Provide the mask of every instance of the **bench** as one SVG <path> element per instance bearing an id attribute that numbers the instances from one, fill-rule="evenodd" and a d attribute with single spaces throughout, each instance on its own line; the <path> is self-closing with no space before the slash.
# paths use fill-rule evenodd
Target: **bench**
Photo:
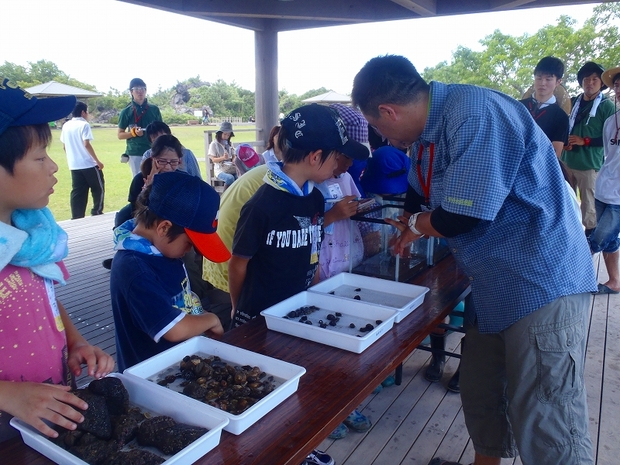
<path id="1" fill-rule="evenodd" d="M 204 160 L 206 164 L 206 182 L 214 188 L 218 192 L 221 194 L 225 189 L 225 183 L 217 178 L 215 176 L 212 162 L 208 154 L 208 148 L 213 139 L 217 129 L 204 130 Z M 259 153 L 263 152 L 265 145 L 265 141 L 261 140 L 254 141 L 248 141 L 235 143 L 233 140 L 233 145 L 237 145 L 240 143 L 245 143 L 250 145 Z M 262 129 L 235 129 L 234 133 L 253 131 L 251 132 L 262 133 Z"/>

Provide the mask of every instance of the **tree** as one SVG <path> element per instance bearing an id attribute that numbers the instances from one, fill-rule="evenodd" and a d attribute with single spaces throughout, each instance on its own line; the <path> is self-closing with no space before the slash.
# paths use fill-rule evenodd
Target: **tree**
<path id="1" fill-rule="evenodd" d="M 620 62 L 620 51 L 612 45 L 620 42 L 620 34 L 617 26 L 611 23 L 620 19 L 620 6 L 616 3 L 606 3 L 595 8 L 592 17 L 586 20 L 581 28 L 576 28 L 576 20 L 564 15 L 559 17 L 555 25 L 547 25 L 532 35 L 525 34 L 515 37 L 503 34 L 498 29 L 480 41 L 484 48 L 480 53 L 464 47 L 459 47 L 453 55 L 451 63 L 442 62 L 433 67 L 426 68 L 422 74 L 426 80 L 437 80 L 449 83 L 475 84 L 501 91 L 519 99 L 532 83 L 534 67 L 542 57 L 550 55 L 560 58 L 565 64 L 565 73 L 563 82 L 570 92 L 576 93 L 579 88 L 576 79 L 577 70 L 587 61 L 595 61 L 605 67 L 617 66 Z"/>

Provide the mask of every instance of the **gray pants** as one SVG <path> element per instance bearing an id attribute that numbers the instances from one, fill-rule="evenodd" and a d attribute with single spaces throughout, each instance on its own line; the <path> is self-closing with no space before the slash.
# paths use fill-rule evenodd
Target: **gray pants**
<path id="1" fill-rule="evenodd" d="M 559 298 L 530 314 L 498 334 L 480 334 L 476 325 L 467 324 L 461 363 L 461 395 L 466 424 L 477 453 L 494 457 L 514 457 L 518 452 L 524 465 L 558 464 L 567 465 L 593 465 L 592 448 L 588 427 L 589 421 L 583 377 L 589 308 L 591 298 L 590 294 L 578 294 Z"/>

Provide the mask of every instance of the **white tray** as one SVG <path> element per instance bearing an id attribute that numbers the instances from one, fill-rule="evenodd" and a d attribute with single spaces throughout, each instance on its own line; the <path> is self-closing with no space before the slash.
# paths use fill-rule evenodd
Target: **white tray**
<path id="1" fill-rule="evenodd" d="M 244 365 L 257 366 L 266 373 L 275 377 L 280 384 L 269 394 L 245 411 L 238 415 L 229 413 L 180 393 L 159 385 L 153 381 L 148 381 L 150 387 L 157 390 L 157 394 L 163 391 L 191 402 L 194 412 L 216 412 L 230 421 L 223 429 L 236 435 L 240 434 L 291 395 L 297 390 L 299 379 L 306 372 L 305 368 L 201 336 L 197 336 L 175 346 L 163 352 L 125 370 L 124 374 L 144 379 L 155 379 L 158 374 L 174 366 L 178 367 L 182 359 L 187 355 L 218 356 L 224 361 L 236 365 Z"/>
<path id="2" fill-rule="evenodd" d="M 361 302 L 366 302 L 383 307 L 398 310 L 395 323 L 399 323 L 414 310 L 421 305 L 430 288 L 372 277 L 343 272 L 309 288 L 308 291 L 332 295 L 336 297 L 352 300 L 354 296 L 359 295 Z"/>
<path id="3" fill-rule="evenodd" d="M 346 350 L 359 354 L 392 328 L 396 314 L 396 310 L 354 300 L 348 301 L 326 294 L 304 291 L 277 304 L 261 312 L 265 319 L 268 328 L 277 331 Z M 299 322 L 299 317 L 291 319 L 283 318 L 291 312 L 305 306 L 313 305 L 320 308 L 307 316 L 312 325 Z M 327 321 L 326 314 L 341 313 L 340 320 L 335 327 L 329 326 L 322 328 L 318 325 L 319 320 Z M 373 324 L 374 330 L 360 333 L 359 329 L 367 324 Z M 350 323 L 354 324 L 356 328 L 349 328 Z"/>
<path id="4" fill-rule="evenodd" d="M 176 454 L 168 458 L 164 463 L 165 465 L 193 463 L 218 445 L 220 440 L 222 430 L 228 423 L 228 419 L 219 414 L 196 415 L 192 404 L 171 394 L 151 390 L 149 384 L 143 380 L 123 375 L 119 373 L 113 373 L 108 376 L 120 378 L 129 393 L 130 404 L 155 414 L 171 416 L 177 422 L 208 428 L 208 432 Z M 20 431 L 23 441 L 29 446 L 56 463 L 66 465 L 88 465 L 87 463 L 54 443 L 29 425 L 16 418 L 12 418 L 9 424 Z M 147 447 L 146 449 L 165 457 L 160 451 Z"/>

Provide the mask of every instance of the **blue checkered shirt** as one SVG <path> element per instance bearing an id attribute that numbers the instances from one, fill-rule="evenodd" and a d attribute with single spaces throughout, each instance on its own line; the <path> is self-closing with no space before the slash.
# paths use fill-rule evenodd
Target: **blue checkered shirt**
<path id="1" fill-rule="evenodd" d="M 429 145 L 434 142 L 435 147 L 429 207 L 436 208 L 441 205 L 445 211 L 482 219 L 473 230 L 447 240 L 457 261 L 470 278 L 475 312 L 480 332 L 496 334 L 541 307 L 562 296 L 597 291 L 591 255 L 580 223 L 574 210 L 552 145 L 520 102 L 500 93 L 479 87 L 432 82 L 428 117 L 423 133 L 412 149 L 414 159 L 423 143 L 422 172 L 425 180 L 429 166 Z M 423 193 L 416 172 L 416 166 L 413 162 L 408 181 L 419 194 Z"/>

